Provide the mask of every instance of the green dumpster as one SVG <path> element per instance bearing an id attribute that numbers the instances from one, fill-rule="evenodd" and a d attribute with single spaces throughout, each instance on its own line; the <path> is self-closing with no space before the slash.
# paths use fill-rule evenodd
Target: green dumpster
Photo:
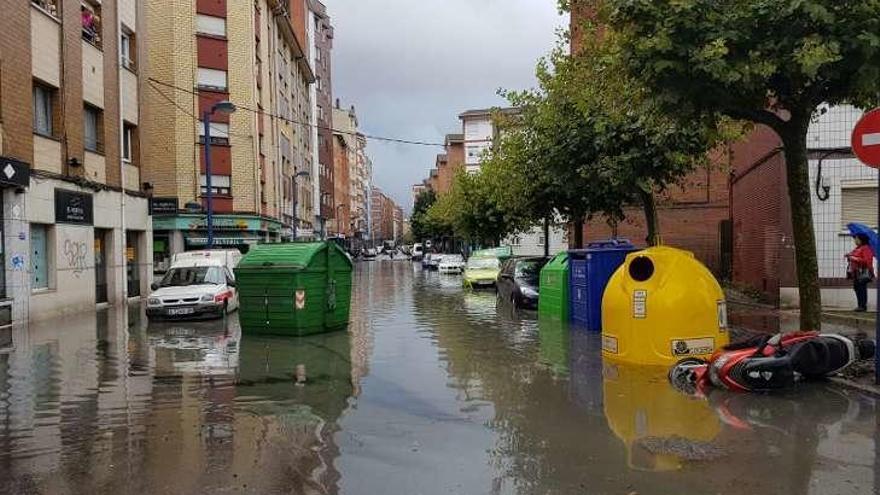
<path id="1" fill-rule="evenodd" d="M 239 318 L 243 333 L 301 336 L 325 332 L 345 327 L 348 322 L 351 298 L 352 263 L 342 250 L 333 242 L 267 244 L 254 246 L 241 260 L 235 270 L 240 301 Z"/>
<path id="2" fill-rule="evenodd" d="M 540 274 L 539 289 L 539 316 L 556 318 L 562 321 L 567 321 L 568 315 L 569 299 L 568 295 L 569 287 L 569 261 L 567 252 L 561 252 L 543 267 Z"/>

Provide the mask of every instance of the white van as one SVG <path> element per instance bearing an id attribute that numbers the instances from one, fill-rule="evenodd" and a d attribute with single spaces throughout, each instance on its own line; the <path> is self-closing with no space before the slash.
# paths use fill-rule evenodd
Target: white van
<path id="1" fill-rule="evenodd" d="M 239 300 L 233 270 L 242 257 L 238 251 L 231 250 L 221 251 L 200 251 L 181 253 L 174 256 L 171 267 L 160 280 L 151 284 L 152 291 L 148 299 L 146 313 L 149 319 L 220 317 L 238 308 Z"/>
<path id="2" fill-rule="evenodd" d="M 424 255 L 424 251 L 422 243 L 414 243 L 411 253 L 411 259 L 414 261 L 421 261 Z"/>

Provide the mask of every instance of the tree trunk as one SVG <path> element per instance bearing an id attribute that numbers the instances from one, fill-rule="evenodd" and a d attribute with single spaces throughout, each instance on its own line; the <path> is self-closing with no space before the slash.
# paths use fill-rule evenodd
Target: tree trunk
<path id="1" fill-rule="evenodd" d="M 662 244 L 659 228 L 659 219 L 657 213 L 655 199 L 653 192 L 649 192 L 639 188 L 639 195 L 641 198 L 647 226 L 647 233 L 646 242 L 649 247 L 657 246 Z"/>
<path id="2" fill-rule="evenodd" d="M 549 217 L 545 217 L 543 226 L 544 242 L 544 256 L 549 258 L 550 252 L 550 222 Z"/>
<path id="3" fill-rule="evenodd" d="M 809 182 L 806 134 L 809 123 L 809 115 L 797 121 L 794 116 L 779 133 L 784 145 L 788 191 L 790 204 L 799 292 L 800 308 L 801 330 L 813 330 L 817 331 L 821 329 L 821 296 L 819 282 L 815 235 L 813 224 L 811 204 L 811 191 Z"/>
<path id="4" fill-rule="evenodd" d="M 584 215 L 580 214 L 576 214 L 573 219 L 572 226 L 573 231 L 574 249 L 582 249 L 584 245 L 583 227 L 584 223 Z"/>

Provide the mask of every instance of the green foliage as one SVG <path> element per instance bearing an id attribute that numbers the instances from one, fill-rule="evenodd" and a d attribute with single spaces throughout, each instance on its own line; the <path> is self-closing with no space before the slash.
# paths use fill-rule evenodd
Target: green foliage
<path id="1" fill-rule="evenodd" d="M 719 114 L 767 125 L 776 131 L 783 142 L 798 274 L 803 329 L 820 329 L 821 309 L 815 239 L 810 201 L 806 133 L 817 105 L 849 103 L 865 108 L 880 102 L 880 0 L 604 0 L 601 18 L 607 22 L 620 48 L 619 59 L 626 73 L 652 91 L 656 100 L 683 120 L 713 118 Z"/>
<path id="2" fill-rule="evenodd" d="M 436 196 L 433 190 L 428 190 L 420 193 L 416 198 L 410 220 L 412 236 L 416 243 L 424 240 L 434 238 L 432 226 L 428 220 L 427 213 L 431 207 L 436 201 Z"/>

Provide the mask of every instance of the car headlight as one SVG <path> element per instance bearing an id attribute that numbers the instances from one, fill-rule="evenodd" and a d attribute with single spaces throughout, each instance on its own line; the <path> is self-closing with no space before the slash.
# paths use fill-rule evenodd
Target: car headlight
<path id="1" fill-rule="evenodd" d="M 529 287 L 521 287 L 521 291 L 524 296 L 531 297 L 538 297 L 538 292 L 533 289 Z"/>
<path id="2" fill-rule="evenodd" d="M 161 301 L 157 298 L 149 298 L 148 301 L 148 305 L 155 306 L 160 305 L 161 303 Z"/>
<path id="3" fill-rule="evenodd" d="M 214 300 L 214 296 L 211 294 L 206 294 L 201 297 L 201 301 L 204 302 L 213 302 Z"/>

